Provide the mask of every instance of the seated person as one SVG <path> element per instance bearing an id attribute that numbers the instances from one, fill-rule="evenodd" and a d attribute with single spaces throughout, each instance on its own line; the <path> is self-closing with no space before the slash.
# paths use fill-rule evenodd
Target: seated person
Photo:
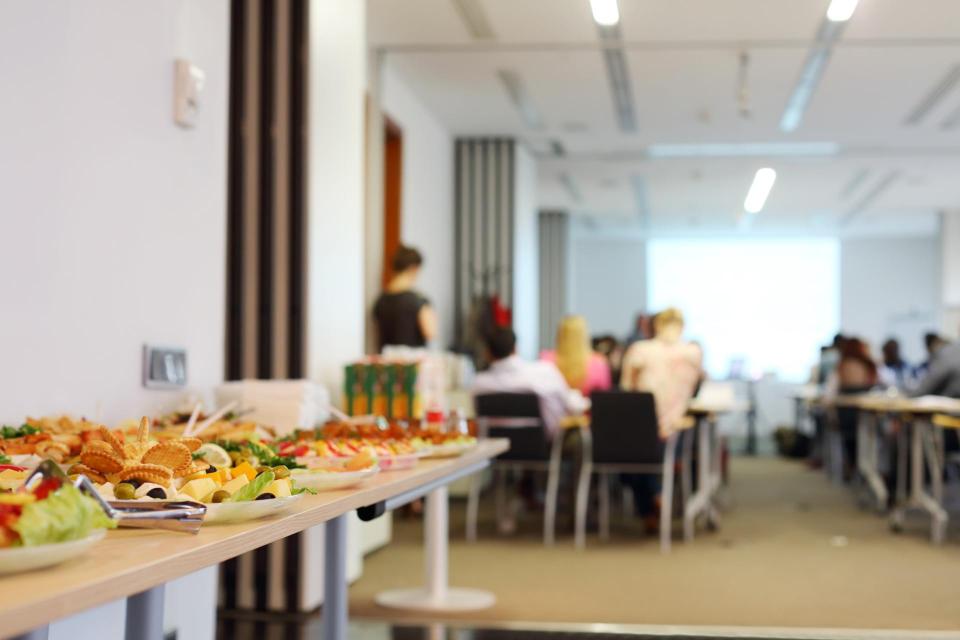
<path id="1" fill-rule="evenodd" d="M 605 357 L 592 350 L 586 320 L 581 316 L 565 316 L 558 326 L 555 351 L 544 351 L 541 355 L 541 360 L 554 363 L 560 371 L 570 388 L 579 390 L 585 397 L 594 391 L 605 391 L 611 388 L 611 368 Z"/>
<path id="2" fill-rule="evenodd" d="M 917 386 L 912 395 L 916 396 L 931 395 L 937 395 L 955 398 L 960 398 L 960 341 L 939 346 L 931 360 L 924 377 L 920 379 Z"/>
<path id="3" fill-rule="evenodd" d="M 516 355 L 516 336 L 512 329 L 504 326 L 493 329 L 486 342 L 492 364 L 488 369 L 476 375 L 472 389 L 474 395 L 498 393 L 534 393 L 539 397 L 541 414 L 548 433 L 551 437 L 559 431 L 561 421 L 565 416 L 583 413 L 587 408 L 588 403 L 579 392 L 571 390 L 563 376 L 554 364 L 542 361 L 528 362 Z"/>

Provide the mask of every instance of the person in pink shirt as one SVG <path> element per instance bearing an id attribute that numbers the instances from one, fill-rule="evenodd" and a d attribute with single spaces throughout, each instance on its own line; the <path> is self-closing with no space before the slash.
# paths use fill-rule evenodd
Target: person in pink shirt
<path id="1" fill-rule="evenodd" d="M 592 350 L 587 323 L 583 317 L 570 315 L 562 318 L 557 331 L 555 350 L 541 352 L 541 359 L 555 364 L 571 389 L 579 390 L 584 396 L 589 396 L 592 391 L 608 391 L 612 386 L 611 370 L 608 361 L 602 355 Z"/>

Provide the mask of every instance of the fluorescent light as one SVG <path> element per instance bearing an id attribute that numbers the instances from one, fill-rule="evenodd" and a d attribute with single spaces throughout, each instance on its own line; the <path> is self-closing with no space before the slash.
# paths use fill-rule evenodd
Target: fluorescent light
<path id="1" fill-rule="evenodd" d="M 834 142 L 806 142 L 802 143 L 749 143 L 659 144 L 653 144 L 647 147 L 647 155 L 652 158 L 679 158 L 748 157 L 811 157 L 834 156 L 840 152 L 840 145 Z"/>
<path id="2" fill-rule="evenodd" d="M 827 17 L 830 21 L 837 22 L 844 22 L 849 20 L 852 16 L 857 6 L 859 0 L 832 0 L 827 11 Z"/>
<path id="3" fill-rule="evenodd" d="M 618 6 L 618 0 L 590 0 L 591 9 L 594 20 L 598 25 L 605 26 L 612 26 L 618 24 L 620 17 Z"/>
<path id="4" fill-rule="evenodd" d="M 756 173 L 744 203 L 744 209 L 746 213 L 753 214 L 759 213 L 763 208 L 776 179 L 776 173 L 774 169 L 770 168 L 761 168 Z"/>

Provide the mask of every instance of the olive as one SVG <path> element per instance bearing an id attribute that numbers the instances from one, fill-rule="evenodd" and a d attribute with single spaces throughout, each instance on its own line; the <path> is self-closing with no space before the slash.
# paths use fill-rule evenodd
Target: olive
<path id="1" fill-rule="evenodd" d="M 239 461 L 242 457 L 241 453 L 236 451 L 231 451 L 229 452 L 228 453 L 229 457 L 235 462 L 239 462 Z"/>
<path id="2" fill-rule="evenodd" d="M 133 500 L 135 497 L 135 487 L 130 482 L 126 482 L 115 485 L 114 493 L 115 497 L 119 500 Z"/>
<path id="3" fill-rule="evenodd" d="M 270 493 L 262 493 L 255 498 L 256 500 L 275 499 L 276 497 L 274 494 Z"/>
<path id="4" fill-rule="evenodd" d="M 146 496 L 157 499 L 166 499 L 167 497 L 166 491 L 160 487 L 155 487 L 148 492 Z"/>
<path id="5" fill-rule="evenodd" d="M 284 465 L 280 465 L 272 468 L 274 474 L 276 479 L 282 479 L 290 477 L 290 472 L 288 468 Z"/>
<path id="6" fill-rule="evenodd" d="M 216 490 L 212 495 L 210 499 L 211 503 L 221 503 L 227 501 L 231 497 L 230 493 L 224 490 Z"/>
<path id="7" fill-rule="evenodd" d="M 210 464 L 206 470 L 206 473 L 210 474 L 211 473 L 215 473 L 219 470 L 214 466 Z"/>
<path id="8" fill-rule="evenodd" d="M 265 466 L 257 466 L 256 471 L 257 475 L 268 472 L 270 472 L 273 470 L 269 467 Z"/>
<path id="9" fill-rule="evenodd" d="M 132 478 L 130 478 L 126 480 L 125 479 L 124 483 L 131 485 L 134 489 L 139 488 L 142 483 L 142 481 L 138 479 Z"/>

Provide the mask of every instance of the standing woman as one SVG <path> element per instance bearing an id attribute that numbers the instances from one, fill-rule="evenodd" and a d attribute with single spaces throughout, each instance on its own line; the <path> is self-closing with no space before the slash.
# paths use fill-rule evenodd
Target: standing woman
<path id="1" fill-rule="evenodd" d="M 612 387 L 610 366 L 605 357 L 592 349 L 586 320 L 581 316 L 565 316 L 558 326 L 555 351 L 546 351 L 541 354 L 541 360 L 555 363 L 571 389 L 579 390 L 584 396 L 589 396 L 592 391 L 607 391 Z"/>
<path id="2" fill-rule="evenodd" d="M 428 300 L 414 289 L 423 261 L 422 254 L 415 248 L 402 245 L 397 250 L 393 259 L 393 275 L 385 290 L 376 301 L 373 311 L 378 330 L 378 347 L 381 352 L 385 346 L 392 345 L 414 347 L 425 347 L 436 335 L 436 316 Z"/>

